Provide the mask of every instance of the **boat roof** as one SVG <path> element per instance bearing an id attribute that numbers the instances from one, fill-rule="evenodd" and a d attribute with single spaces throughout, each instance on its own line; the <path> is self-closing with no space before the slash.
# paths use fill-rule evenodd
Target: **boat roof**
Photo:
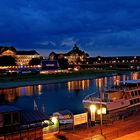
<path id="1" fill-rule="evenodd" d="M 136 79 L 138 80 L 132 80 L 120 81 L 120 83 L 125 84 L 135 84 L 140 83 L 140 79 Z"/>
<path id="2" fill-rule="evenodd" d="M 25 125 L 28 124 L 34 123 L 41 122 L 45 120 L 49 120 L 49 117 L 46 115 L 47 114 L 40 111 L 28 111 L 22 110 L 21 113 L 21 123 Z"/>

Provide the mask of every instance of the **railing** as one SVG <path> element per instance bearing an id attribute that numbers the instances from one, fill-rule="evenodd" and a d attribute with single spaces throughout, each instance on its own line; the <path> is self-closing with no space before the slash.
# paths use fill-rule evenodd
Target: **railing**
<path id="1" fill-rule="evenodd" d="M 129 87 L 125 88 L 125 91 L 132 91 L 130 90 L 134 91 L 132 90 L 138 90 L 139 89 L 140 91 L 140 86 L 136 87 Z"/>
<path id="2" fill-rule="evenodd" d="M 93 93 L 92 93 L 84 97 L 84 100 L 90 99 L 91 97 L 96 98 L 92 96 L 96 94 L 96 92 Z"/>

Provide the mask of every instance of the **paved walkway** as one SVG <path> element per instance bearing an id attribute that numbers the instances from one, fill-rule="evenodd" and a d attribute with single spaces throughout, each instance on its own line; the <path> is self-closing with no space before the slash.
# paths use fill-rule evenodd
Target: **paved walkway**
<path id="1" fill-rule="evenodd" d="M 101 135 L 95 135 L 95 136 L 83 139 L 86 140 L 105 140 L 105 138 Z"/>
<path id="2" fill-rule="evenodd" d="M 129 134 L 126 135 L 115 139 L 113 140 L 132 140 L 130 139 L 135 140 L 140 140 L 140 131 L 136 131 L 136 132 Z"/>
<path id="3" fill-rule="evenodd" d="M 105 135 L 106 140 L 114 140 L 112 139 L 121 140 L 131 140 L 130 137 L 134 138 L 132 139 L 135 140 L 140 140 L 140 113 L 138 113 L 135 115 L 130 117 L 125 120 L 121 120 L 113 122 L 113 124 L 111 124 L 103 125 L 102 130 L 104 137 Z M 44 140 L 104 140 L 104 139 L 100 134 L 100 125 L 95 125 L 97 126 L 91 127 L 81 126 L 75 129 L 76 130 L 68 131 L 60 131 L 58 135 L 54 135 L 50 136 L 47 137 L 47 133 L 45 138 L 44 136 Z"/>

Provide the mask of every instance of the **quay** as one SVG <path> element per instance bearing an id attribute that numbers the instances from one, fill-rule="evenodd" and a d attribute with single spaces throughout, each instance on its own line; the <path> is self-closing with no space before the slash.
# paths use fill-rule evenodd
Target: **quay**
<path id="1" fill-rule="evenodd" d="M 75 129 L 76 130 L 66 131 L 60 131 L 59 133 L 55 134 L 47 134 L 43 135 L 43 140 L 60 140 L 60 138 L 64 140 L 105 140 L 103 139 L 110 140 L 131 140 L 132 136 L 133 138 L 133 140 L 139 140 L 140 128 L 140 122 L 139 117 L 140 119 L 140 113 L 138 112 L 135 113 L 137 114 L 132 114 L 134 115 L 130 116 L 124 120 L 125 119 L 116 121 L 112 122 L 114 123 L 108 124 L 104 124 L 102 128 L 103 134 L 103 136 L 101 136 L 100 131 L 100 126 L 101 125 L 97 124 L 93 127 L 81 126 Z"/>

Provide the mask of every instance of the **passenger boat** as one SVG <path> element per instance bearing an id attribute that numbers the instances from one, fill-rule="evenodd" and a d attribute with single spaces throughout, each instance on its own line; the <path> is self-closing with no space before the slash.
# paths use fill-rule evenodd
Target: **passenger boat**
<path id="1" fill-rule="evenodd" d="M 131 113 L 140 109 L 140 79 L 136 80 L 133 80 L 121 81 L 118 87 L 112 88 L 108 90 L 102 91 L 100 91 L 100 97 L 98 98 L 94 97 L 95 94 L 90 94 L 85 97 L 82 102 L 83 102 L 85 108 L 90 111 L 90 107 L 91 105 L 95 105 L 96 107 L 95 114 L 100 114 L 102 111 L 102 114 L 108 114 L 113 115 L 115 114 L 120 115 L 120 114 L 122 115 Z"/>

